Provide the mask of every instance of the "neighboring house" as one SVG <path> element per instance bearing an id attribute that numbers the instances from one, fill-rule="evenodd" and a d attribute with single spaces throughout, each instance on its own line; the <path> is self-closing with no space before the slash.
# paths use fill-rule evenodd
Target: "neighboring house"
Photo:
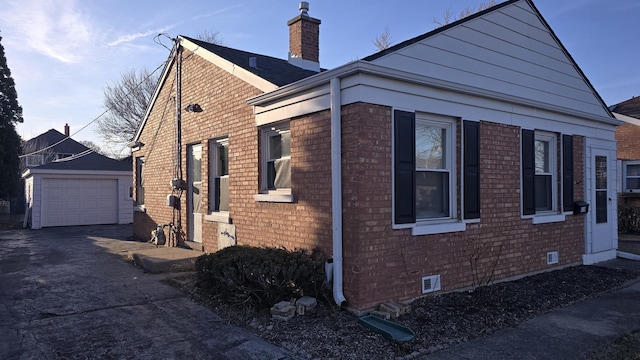
<path id="1" fill-rule="evenodd" d="M 368 309 L 383 301 L 405 301 L 433 291 L 449 291 L 579 263 L 591 264 L 617 257 L 615 126 L 619 124 L 530 0 L 511 0 L 364 58 L 330 70 L 320 71 L 318 41 L 320 20 L 309 17 L 306 11 L 289 21 L 290 53 L 288 61 L 180 37 L 170 56 L 151 105 L 132 145 L 137 210 L 134 215 L 134 234 L 147 239 L 156 224 L 173 222 L 186 244 L 209 253 L 232 244 L 294 248 L 319 247 L 333 259 L 333 290 L 336 303 L 358 309 Z"/>
<path id="2" fill-rule="evenodd" d="M 65 136 L 53 129 L 35 138 L 25 142 L 26 168 L 22 175 L 25 182 L 25 199 L 30 212 L 29 221 L 32 229 L 38 229 L 43 227 L 104 224 L 127 224 L 133 221 L 131 162 L 114 160 L 96 153 L 69 137 L 68 127 L 65 127 Z M 47 149 L 41 152 L 37 150 Z"/>
<path id="3" fill-rule="evenodd" d="M 69 137 L 69 126 L 65 123 L 65 135 L 56 130 L 52 129 L 34 138 L 23 142 L 23 153 L 28 155 L 22 159 L 21 166 L 23 171 L 27 169 L 65 158 L 82 152 L 88 150 L 87 147 L 75 141 L 62 141 Z"/>
<path id="4" fill-rule="evenodd" d="M 615 117 L 624 123 L 616 129 L 617 153 L 619 177 L 618 188 L 620 205 L 636 206 L 640 206 L 640 102 L 640 98 L 635 97 L 610 107 Z"/>

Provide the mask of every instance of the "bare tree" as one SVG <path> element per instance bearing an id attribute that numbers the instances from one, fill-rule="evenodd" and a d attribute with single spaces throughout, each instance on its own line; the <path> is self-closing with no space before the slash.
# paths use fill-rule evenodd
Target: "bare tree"
<path id="1" fill-rule="evenodd" d="M 106 115 L 98 120 L 96 132 L 107 142 L 119 144 L 123 145 L 129 142 L 135 135 L 145 115 L 146 111 L 154 92 L 158 79 L 158 75 L 152 75 L 145 69 L 140 71 L 132 70 L 123 74 L 119 81 L 106 87 L 104 91 L 104 104 L 106 108 L 110 110 Z"/>
<path id="2" fill-rule="evenodd" d="M 215 44 L 221 45 L 222 43 L 222 39 L 221 39 L 218 31 L 208 30 L 202 30 L 204 31 L 199 31 L 195 34 L 196 39 Z"/>
<path id="3" fill-rule="evenodd" d="M 393 43 L 389 27 L 385 26 L 384 32 L 379 36 L 376 37 L 373 41 L 374 46 L 380 51 L 384 50 L 392 46 L 394 44 Z"/>
<path id="4" fill-rule="evenodd" d="M 122 74 L 120 80 L 104 88 L 104 105 L 109 111 L 97 121 L 97 133 L 112 149 L 108 151 L 102 148 L 102 152 L 121 155 L 126 146 L 133 138 L 143 120 L 158 83 L 159 75 L 150 73 L 145 69 L 138 71 L 134 69 Z M 198 39 L 213 43 L 220 43 L 219 32 L 205 30 L 195 35 Z"/>
<path id="5" fill-rule="evenodd" d="M 482 3 L 475 9 L 468 7 L 463 10 L 456 16 L 449 10 L 446 11 L 444 15 L 442 20 L 435 17 L 433 19 L 433 23 L 440 27 L 469 16 L 473 14 L 484 10 L 496 5 L 498 3 L 494 0 L 489 0 Z"/>

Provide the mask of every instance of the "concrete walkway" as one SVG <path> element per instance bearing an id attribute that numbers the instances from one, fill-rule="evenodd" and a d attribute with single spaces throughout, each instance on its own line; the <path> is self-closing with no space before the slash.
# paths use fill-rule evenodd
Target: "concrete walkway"
<path id="1" fill-rule="evenodd" d="M 33 230 L 0 230 L 0 340 L 0 359 L 291 359 L 288 353 L 243 329 L 229 325 L 209 309 L 193 302 L 185 295 L 160 281 L 175 274 L 150 274 L 124 260 L 130 250 L 143 250 L 153 246 L 149 243 L 128 241 L 133 231 L 130 225 L 90 226 Z"/>
<path id="2" fill-rule="evenodd" d="M 516 327 L 501 330 L 487 337 L 477 339 L 448 348 L 421 358 L 431 360 L 475 360 L 516 359 L 523 360 L 532 359 L 559 360 L 578 359 L 623 335 L 640 329 L 640 282 L 635 282 L 631 286 L 563 308 L 552 311 L 547 314 L 523 323 Z M 617 259 L 599 265 L 617 268 L 621 268 L 640 272 L 640 262 Z"/>

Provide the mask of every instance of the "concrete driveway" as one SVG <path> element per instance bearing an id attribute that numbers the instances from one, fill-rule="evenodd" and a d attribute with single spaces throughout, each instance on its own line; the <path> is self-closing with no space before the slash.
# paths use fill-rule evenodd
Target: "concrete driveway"
<path id="1" fill-rule="evenodd" d="M 148 274 L 124 260 L 128 251 L 149 247 L 149 243 L 126 241 L 132 232 L 131 225 L 91 226 L 29 230 L 0 230 L 0 359 L 259 359 L 290 359 L 289 355 L 283 350 L 268 343 L 245 330 L 225 324 L 214 312 L 195 303 L 176 290 L 159 282 L 171 274 Z"/>

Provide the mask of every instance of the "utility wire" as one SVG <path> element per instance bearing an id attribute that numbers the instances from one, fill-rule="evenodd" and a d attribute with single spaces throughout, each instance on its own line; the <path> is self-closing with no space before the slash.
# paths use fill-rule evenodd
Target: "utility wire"
<path id="1" fill-rule="evenodd" d="M 85 125 L 73 133 L 69 136 L 57 142 L 42 149 L 31 152 L 31 153 L 20 155 L 19 158 L 23 158 L 43 152 L 56 146 L 62 143 L 83 130 L 99 119 L 103 116 L 108 112 L 112 110 L 111 108 L 108 108 L 95 118 Z M 139 87 L 148 79 L 153 75 L 160 69 L 165 66 L 165 62 L 161 64 L 126 94 L 123 96 L 130 96 L 131 92 Z"/>

